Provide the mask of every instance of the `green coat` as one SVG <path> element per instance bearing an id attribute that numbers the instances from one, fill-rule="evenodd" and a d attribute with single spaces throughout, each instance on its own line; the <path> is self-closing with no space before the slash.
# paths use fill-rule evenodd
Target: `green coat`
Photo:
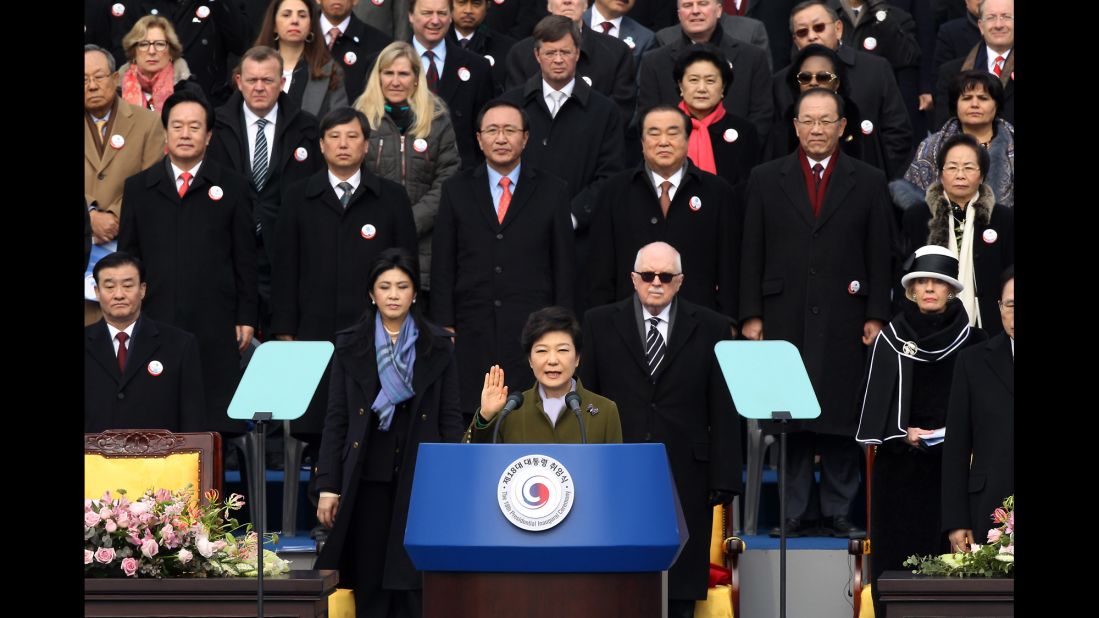
<path id="1" fill-rule="evenodd" d="M 500 443 L 581 443 L 581 437 L 575 415 L 565 407 L 559 416 L 555 425 L 551 426 L 542 406 L 542 402 L 537 385 L 523 393 L 524 397 L 523 405 L 508 415 L 500 431 Z M 577 378 L 576 390 L 581 399 L 581 413 L 584 420 L 588 443 L 622 443 L 622 433 L 617 406 L 613 401 L 585 389 Z M 480 410 L 478 409 L 470 428 L 473 443 L 491 443 L 499 414 L 492 419 L 484 429 L 478 429 L 476 425 Z M 589 405 L 598 412 L 593 415 L 589 409 Z"/>

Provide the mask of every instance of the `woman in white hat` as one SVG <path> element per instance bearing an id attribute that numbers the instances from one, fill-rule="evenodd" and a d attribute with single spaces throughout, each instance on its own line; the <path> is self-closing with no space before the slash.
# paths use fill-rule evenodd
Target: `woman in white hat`
<path id="1" fill-rule="evenodd" d="M 907 262 L 901 283 L 907 294 L 902 310 L 879 334 L 871 350 L 862 412 L 855 440 L 876 447 L 870 491 L 871 584 L 886 570 L 901 570 L 907 556 L 937 554 L 949 552 L 948 538 L 940 525 L 940 485 L 947 407 L 957 351 L 987 340 L 985 333 L 972 327 L 959 295 L 966 287 L 958 279 L 959 263 L 949 249 L 934 245 L 920 247 Z M 877 603 L 877 585 L 871 590 Z"/>

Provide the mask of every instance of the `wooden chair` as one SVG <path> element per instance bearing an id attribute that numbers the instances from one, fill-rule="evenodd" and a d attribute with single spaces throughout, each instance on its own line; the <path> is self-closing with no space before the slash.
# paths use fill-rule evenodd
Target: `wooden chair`
<path id="1" fill-rule="evenodd" d="M 129 497 L 136 498 L 149 488 L 175 490 L 181 489 L 189 483 L 195 487 L 197 497 L 204 500 L 203 494 L 209 489 L 216 489 L 220 495 L 222 486 L 221 437 L 217 432 L 175 433 L 165 430 L 142 430 L 120 429 L 85 435 L 85 498 L 99 499 L 108 490 L 115 494 L 119 488 L 126 489 Z"/>
<path id="2" fill-rule="evenodd" d="M 866 462 L 866 538 L 849 539 L 848 550 L 849 555 L 853 556 L 855 563 L 852 585 L 853 607 L 853 618 L 875 618 L 871 594 L 871 586 L 868 576 L 868 569 L 864 556 L 871 555 L 870 529 L 872 472 L 876 449 L 875 445 L 869 445 L 865 448 Z"/>
<path id="3" fill-rule="evenodd" d="M 706 601 L 696 601 L 695 618 L 733 618 L 739 616 L 739 604 L 740 588 L 738 566 L 739 556 L 747 547 L 741 538 L 731 535 L 733 505 L 719 505 L 714 507 L 711 536 L 710 559 L 712 564 L 724 567 L 730 572 L 730 583 L 709 587 Z"/>

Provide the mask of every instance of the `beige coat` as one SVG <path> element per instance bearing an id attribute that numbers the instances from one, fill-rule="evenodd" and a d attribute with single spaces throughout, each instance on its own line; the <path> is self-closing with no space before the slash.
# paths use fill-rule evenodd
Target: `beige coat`
<path id="1" fill-rule="evenodd" d="M 120 218 L 124 183 L 127 178 L 147 168 L 163 158 L 165 150 L 165 133 L 159 117 L 156 113 L 129 104 L 119 97 L 102 156 L 98 153 L 94 132 L 94 124 L 84 123 L 85 150 L 84 183 L 85 197 L 89 206 L 94 202 L 99 210 L 109 211 Z M 95 322 L 101 317 L 97 303 L 85 302 L 85 326 Z M 111 140 L 116 135 L 121 136 L 122 146 L 118 148 L 111 147 Z"/>

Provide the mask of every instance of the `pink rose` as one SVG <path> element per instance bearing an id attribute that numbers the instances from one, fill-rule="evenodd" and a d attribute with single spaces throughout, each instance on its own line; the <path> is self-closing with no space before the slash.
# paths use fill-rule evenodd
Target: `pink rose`
<path id="1" fill-rule="evenodd" d="M 84 521 L 86 527 L 95 527 L 101 520 L 98 514 L 92 511 L 86 511 L 84 515 Z"/>
<path id="2" fill-rule="evenodd" d="M 114 514 L 110 508 L 104 507 L 99 511 L 99 515 L 101 519 L 105 520 L 111 517 Z"/>
<path id="3" fill-rule="evenodd" d="M 90 550 L 85 549 L 84 565 L 91 564 L 93 561 L 93 552 Z"/>
<path id="4" fill-rule="evenodd" d="M 101 547 L 95 553 L 95 560 L 104 564 L 109 564 L 115 557 L 115 551 L 113 548 Z"/>
<path id="5" fill-rule="evenodd" d="M 149 538 L 142 541 L 140 549 L 142 554 L 149 558 L 151 558 L 158 554 L 158 546 L 156 540 Z"/>
<path id="6" fill-rule="evenodd" d="M 112 533 L 116 531 L 118 527 L 117 523 L 112 519 L 108 519 L 105 523 L 105 528 L 108 533 Z"/>
<path id="7" fill-rule="evenodd" d="M 141 515 L 149 511 L 149 506 L 146 502 L 140 501 L 131 504 L 129 509 L 132 516 L 136 516 Z"/>
<path id="8" fill-rule="evenodd" d="M 988 530 L 987 539 L 989 543 L 995 543 L 999 541 L 1002 535 L 1002 531 L 997 528 Z"/>
<path id="9" fill-rule="evenodd" d="M 1013 545 L 1008 545 L 1006 546 L 1002 546 L 997 553 L 1002 554 L 1007 554 L 1014 555 Z"/>
<path id="10" fill-rule="evenodd" d="M 138 562 L 132 557 L 128 557 L 121 561 L 121 568 L 126 576 L 135 576 L 138 570 Z"/>
<path id="11" fill-rule="evenodd" d="M 186 549 L 180 549 L 178 556 L 181 564 L 186 564 L 193 559 L 193 553 Z"/>
<path id="12" fill-rule="evenodd" d="M 121 512 L 117 519 L 117 523 L 118 527 L 123 528 L 128 528 L 130 524 L 130 520 L 128 514 L 125 512 Z"/>
<path id="13" fill-rule="evenodd" d="M 1014 511 L 1012 511 L 1008 518 L 1006 530 L 1007 534 L 1012 534 L 1014 527 Z"/>

